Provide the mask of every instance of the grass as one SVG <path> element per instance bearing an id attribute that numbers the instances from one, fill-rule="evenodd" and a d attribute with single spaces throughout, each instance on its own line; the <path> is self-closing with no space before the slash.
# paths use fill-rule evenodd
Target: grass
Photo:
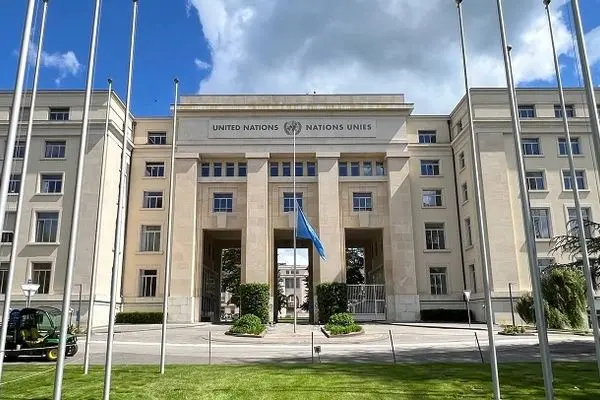
<path id="1" fill-rule="evenodd" d="M 359 364 L 345 365 L 326 364 L 301 365 L 266 364 L 237 366 L 213 365 L 169 365 L 164 376 L 158 375 L 158 366 L 118 366 L 113 369 L 111 400 L 169 399 L 303 399 L 431 399 L 492 399 L 489 365 L 463 364 L 390 365 Z M 52 399 L 54 373 L 51 367 L 40 365 L 9 365 L 5 371 L 0 392 L 0 399 L 14 399 L 41 400 Z M 556 399 L 600 399 L 600 385 L 594 363 L 554 363 L 554 371 Z M 502 399 L 544 399 L 544 394 L 540 363 L 524 364 L 500 364 Z M 63 387 L 63 399 L 100 399 L 102 394 L 103 371 L 100 367 L 92 368 L 88 376 L 83 376 L 80 366 L 67 366 Z"/>

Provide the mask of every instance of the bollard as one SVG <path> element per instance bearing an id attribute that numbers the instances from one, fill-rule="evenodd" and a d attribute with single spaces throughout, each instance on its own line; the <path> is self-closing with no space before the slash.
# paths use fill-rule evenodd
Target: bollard
<path id="1" fill-rule="evenodd" d="M 485 363 L 483 355 L 480 344 L 478 339 L 477 332 L 474 332 L 474 333 L 476 340 L 479 352 L 481 358 L 482 364 L 486 364 Z"/>
<path id="2" fill-rule="evenodd" d="M 314 331 L 312 331 L 311 334 L 311 363 L 314 364 Z"/>
<path id="3" fill-rule="evenodd" d="M 396 358 L 394 345 L 392 332 L 390 328 L 389 333 L 390 340 L 392 353 L 393 359 L 393 363 L 396 364 Z"/>
<path id="4" fill-rule="evenodd" d="M 209 351 L 209 365 L 211 364 L 212 360 L 212 331 L 209 331 L 209 347 L 208 345 Z"/>

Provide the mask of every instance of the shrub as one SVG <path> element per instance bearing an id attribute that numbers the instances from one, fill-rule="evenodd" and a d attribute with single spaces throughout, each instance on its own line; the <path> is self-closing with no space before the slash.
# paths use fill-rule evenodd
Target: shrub
<path id="1" fill-rule="evenodd" d="M 115 322 L 123 324 L 158 324 L 162 323 L 163 319 L 163 312 L 119 312 L 116 316 Z"/>
<path id="2" fill-rule="evenodd" d="M 265 326 L 261 323 L 261 319 L 257 316 L 252 314 L 245 314 L 233 323 L 233 324 L 229 331 L 232 333 L 241 334 L 248 334 L 259 335 L 265 330 Z"/>
<path id="3" fill-rule="evenodd" d="M 347 287 L 345 283 L 334 282 L 332 283 L 322 283 L 317 286 L 317 293 L 318 313 L 319 321 L 322 323 L 327 323 L 332 315 L 338 313 L 343 313 L 347 312 Z"/>
<path id="4" fill-rule="evenodd" d="M 330 318 L 328 324 L 342 326 L 347 326 L 354 325 L 355 323 L 353 315 L 349 313 L 336 313 L 338 314 L 333 314 Z"/>
<path id="5" fill-rule="evenodd" d="M 527 293 L 519 298 L 516 303 L 515 308 L 520 317 L 525 323 L 533 325 L 535 324 L 535 310 L 533 300 L 531 293 Z"/>
<path id="6" fill-rule="evenodd" d="M 336 335 L 347 334 L 356 332 L 360 332 L 362 328 L 358 324 L 354 324 L 346 326 L 334 325 L 327 324 L 326 326 L 326 330 L 330 332 L 331 335 Z"/>
<path id="7" fill-rule="evenodd" d="M 506 335 L 514 335 L 521 334 L 525 333 L 525 328 L 522 326 L 517 326 L 507 325 L 503 327 L 502 333 Z"/>
<path id="8" fill-rule="evenodd" d="M 425 322 L 468 322 L 468 317 L 466 309 L 422 309 L 420 313 L 421 320 Z M 471 317 L 471 321 L 474 322 L 475 318 L 473 311 L 469 310 Z"/>
<path id="9" fill-rule="evenodd" d="M 241 298 L 240 312 L 242 316 L 246 314 L 252 314 L 258 317 L 262 323 L 267 323 L 269 318 L 269 284 L 252 283 L 240 285 L 240 300 Z"/>

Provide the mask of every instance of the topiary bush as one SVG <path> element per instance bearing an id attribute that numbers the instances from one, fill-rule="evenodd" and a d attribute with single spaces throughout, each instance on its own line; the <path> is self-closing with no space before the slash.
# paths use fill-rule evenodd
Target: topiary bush
<path id="1" fill-rule="evenodd" d="M 338 313 L 347 313 L 347 287 L 346 283 L 334 282 L 332 283 L 322 283 L 316 286 L 318 309 L 318 318 L 320 323 L 327 323 L 332 315 Z"/>
<path id="2" fill-rule="evenodd" d="M 230 332 L 236 334 L 246 334 L 259 335 L 263 333 L 265 329 L 265 325 L 261 321 L 261 320 L 258 316 L 251 314 L 245 314 L 235 321 L 229 331 Z"/>
<path id="3" fill-rule="evenodd" d="M 423 309 L 420 311 L 421 321 L 428 322 L 468 322 L 469 318 L 466 309 Z M 476 321 L 475 316 L 472 310 L 468 310 L 471 316 L 471 321 L 474 322 Z"/>
<path id="4" fill-rule="evenodd" d="M 267 323 L 269 319 L 269 284 L 252 283 L 240 285 L 240 311 L 241 315 L 252 314 L 258 317 L 262 323 Z"/>
<path id="5" fill-rule="evenodd" d="M 329 331 L 331 335 L 346 334 L 355 332 L 359 332 L 362 330 L 361 326 L 355 323 L 353 315 L 349 313 L 338 313 L 333 315 L 329 318 L 329 322 L 325 326 L 326 331 Z"/>
<path id="6" fill-rule="evenodd" d="M 120 312 L 116 314 L 115 322 L 123 324 L 161 324 L 163 320 L 163 312 Z"/>
<path id="7" fill-rule="evenodd" d="M 520 317 L 525 323 L 533 325 L 535 324 L 535 311 L 533 299 L 531 293 L 527 293 L 519 298 L 516 303 L 515 309 Z"/>
<path id="8" fill-rule="evenodd" d="M 332 315 L 329 320 L 328 324 L 343 326 L 347 326 L 352 325 L 355 323 L 353 315 L 349 313 L 339 313 Z"/>

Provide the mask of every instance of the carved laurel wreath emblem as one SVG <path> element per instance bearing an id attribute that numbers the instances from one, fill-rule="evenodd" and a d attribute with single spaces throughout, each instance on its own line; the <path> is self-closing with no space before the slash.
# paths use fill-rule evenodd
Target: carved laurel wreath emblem
<path id="1" fill-rule="evenodd" d="M 296 121 L 286 121 L 284 125 L 284 130 L 287 135 L 291 136 L 295 136 L 301 133 L 302 128 L 302 124 L 300 122 Z"/>

